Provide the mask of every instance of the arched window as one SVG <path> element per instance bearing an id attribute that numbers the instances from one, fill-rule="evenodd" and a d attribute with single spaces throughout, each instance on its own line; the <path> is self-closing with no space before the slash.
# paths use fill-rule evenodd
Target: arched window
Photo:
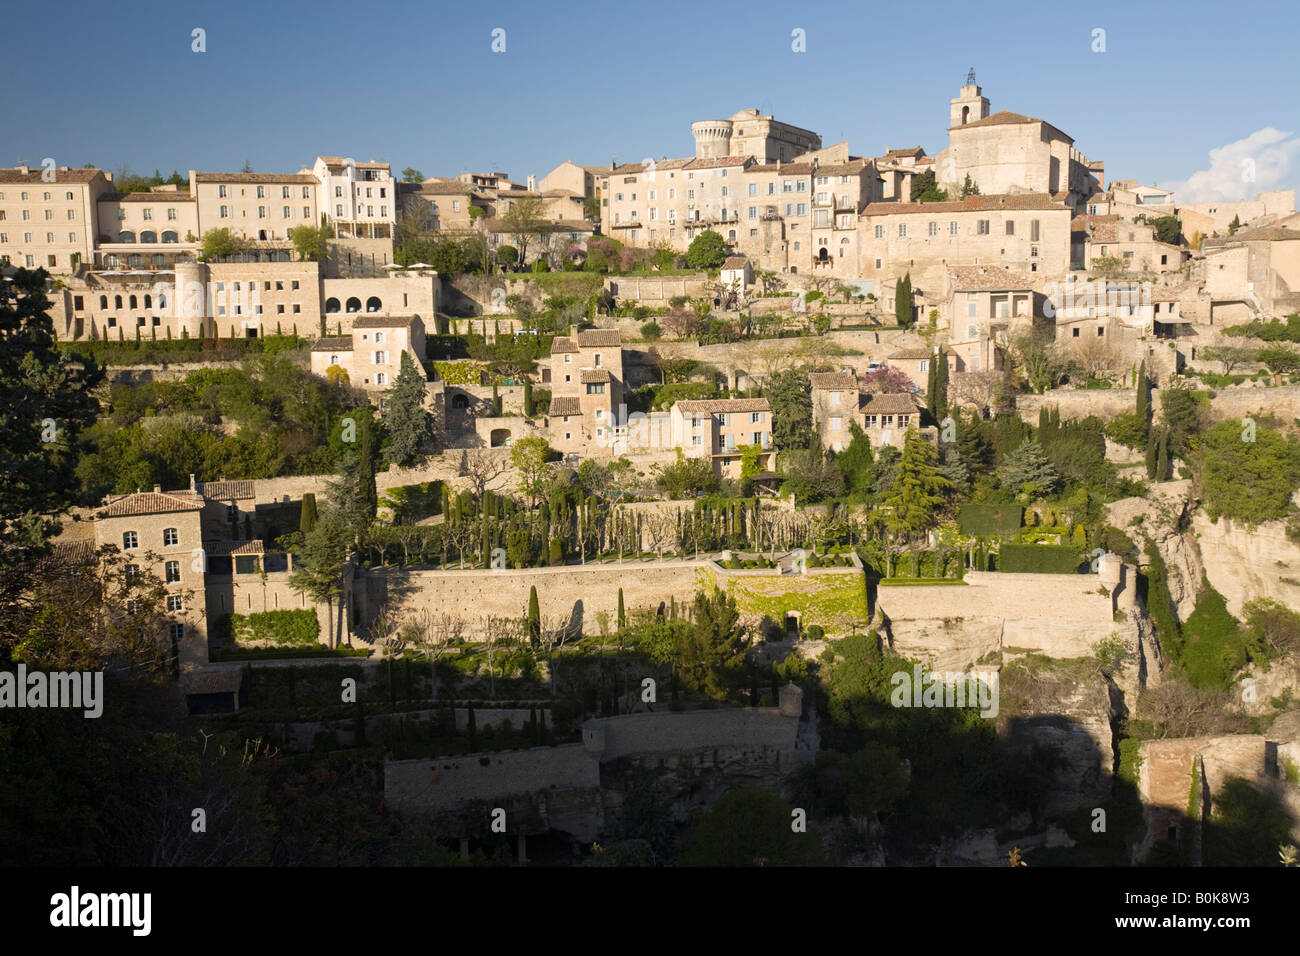
<path id="1" fill-rule="evenodd" d="M 339 364 L 339 359 L 338 355 L 330 355 L 330 365 L 335 366 Z"/>
<path id="2" fill-rule="evenodd" d="M 157 243 L 157 232 L 150 230 L 140 232 L 140 243 Z"/>
<path id="3" fill-rule="evenodd" d="M 728 240 L 733 242 L 736 238 L 736 230 L 730 229 L 728 232 Z"/>
<path id="4" fill-rule="evenodd" d="M 152 296 L 148 294 L 144 294 L 144 307 L 147 309 L 152 308 Z"/>
<path id="5" fill-rule="evenodd" d="M 158 267 L 166 266 L 166 257 L 162 254 L 155 254 L 151 256 L 151 262 L 153 266 Z"/>
<path id="6" fill-rule="evenodd" d="M 159 294 L 158 307 L 161 310 L 166 310 L 167 306 L 167 299 L 165 294 Z"/>
<path id="7" fill-rule="evenodd" d="M 178 233 L 172 230 L 167 230 L 162 233 L 161 240 L 164 243 L 174 243 L 178 242 Z"/>
<path id="8" fill-rule="evenodd" d="M 124 230 L 119 232 L 118 241 L 124 243 L 133 243 L 136 241 L 134 232 L 129 230 Z"/>
<path id="9" fill-rule="evenodd" d="M 375 296 L 367 298 L 366 307 L 366 312 L 379 312 L 381 309 L 381 302 L 379 298 Z"/>
<path id="10" fill-rule="evenodd" d="M 121 295 L 115 295 L 114 299 L 115 305 L 115 309 L 119 310 L 123 308 L 123 301 Z"/>
<path id="11" fill-rule="evenodd" d="M 129 257 L 129 264 L 132 269 L 141 269 L 144 264 L 144 259 L 142 255 L 134 254 Z"/>
<path id="12" fill-rule="evenodd" d="M 350 313 L 361 312 L 361 303 L 359 298 L 355 297 L 350 297 L 346 303 L 346 312 Z"/>
<path id="13" fill-rule="evenodd" d="M 133 294 L 129 296 L 129 308 L 133 310 L 138 309 L 138 300 L 136 295 Z"/>
<path id="14" fill-rule="evenodd" d="M 103 311 L 108 309 L 108 297 L 105 295 L 100 295 L 100 307 Z"/>
<path id="15" fill-rule="evenodd" d="M 336 298 L 330 298 L 326 300 L 325 307 L 326 313 L 338 313 L 340 310 L 340 301 Z"/>

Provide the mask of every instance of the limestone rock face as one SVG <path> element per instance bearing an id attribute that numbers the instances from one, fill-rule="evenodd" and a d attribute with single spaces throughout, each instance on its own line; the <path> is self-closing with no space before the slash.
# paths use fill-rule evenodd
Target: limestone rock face
<path id="1" fill-rule="evenodd" d="M 1198 540 L 1205 570 L 1211 583 L 1225 598 L 1230 612 L 1239 617 L 1243 605 L 1254 598 L 1270 598 L 1290 607 L 1300 607 L 1300 545 L 1286 538 L 1284 521 L 1267 522 L 1253 529 L 1237 526 L 1224 517 L 1213 523 L 1201 511 L 1193 514 L 1191 526 Z"/>

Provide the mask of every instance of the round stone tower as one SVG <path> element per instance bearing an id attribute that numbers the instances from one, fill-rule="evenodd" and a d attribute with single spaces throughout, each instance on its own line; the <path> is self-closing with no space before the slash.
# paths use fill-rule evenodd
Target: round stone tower
<path id="1" fill-rule="evenodd" d="M 207 327 L 208 313 L 208 291 L 209 269 L 205 264 L 196 262 L 176 262 L 175 267 L 175 285 L 172 295 L 173 300 L 168 303 L 170 314 L 177 329 L 185 328 L 190 337 L 201 337 Z"/>
<path id="2" fill-rule="evenodd" d="M 782 716 L 795 717 L 801 716 L 802 711 L 803 693 L 802 689 L 791 682 L 779 688 L 779 709 Z"/>
<path id="3" fill-rule="evenodd" d="M 696 158 L 707 159 L 725 158 L 730 156 L 730 144 L 733 131 L 733 123 L 729 120 L 706 120 L 692 123 L 692 132 L 696 145 Z"/>

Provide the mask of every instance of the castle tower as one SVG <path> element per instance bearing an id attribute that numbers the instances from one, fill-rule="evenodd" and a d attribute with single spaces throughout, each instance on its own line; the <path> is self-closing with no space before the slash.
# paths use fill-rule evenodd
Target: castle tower
<path id="1" fill-rule="evenodd" d="M 959 96 L 950 101 L 950 128 L 962 126 L 980 119 L 987 118 L 990 114 L 989 100 L 981 94 L 981 88 L 976 84 L 973 67 L 968 74 L 966 82 L 961 88 Z"/>
<path id="2" fill-rule="evenodd" d="M 729 120 L 706 120 L 692 123 L 692 132 L 696 145 L 696 158 L 707 159 L 726 158 L 730 156 L 730 146 L 733 129 L 733 123 Z"/>

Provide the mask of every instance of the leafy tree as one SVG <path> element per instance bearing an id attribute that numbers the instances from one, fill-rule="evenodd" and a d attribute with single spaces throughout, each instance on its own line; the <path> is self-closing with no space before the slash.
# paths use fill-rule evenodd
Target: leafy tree
<path id="1" fill-rule="evenodd" d="M 726 244 L 721 234 L 713 230 L 705 230 L 692 240 L 686 254 L 686 261 L 689 268 L 699 270 L 718 268 L 723 264 L 727 255 Z"/>
<path id="2" fill-rule="evenodd" d="M 961 198 L 980 195 L 980 191 L 978 186 L 972 179 L 969 173 L 967 173 L 960 193 Z"/>
<path id="3" fill-rule="evenodd" d="M 519 251 L 514 245 L 504 244 L 497 251 L 497 261 L 503 265 L 514 265 L 519 259 Z"/>
<path id="4" fill-rule="evenodd" d="M 201 242 L 201 253 L 204 259 L 211 260 L 217 260 L 231 257 L 243 251 L 246 245 L 243 239 L 234 235 L 229 228 L 209 229 L 203 236 Z"/>
<path id="5" fill-rule="evenodd" d="M 529 244 L 533 239 L 539 239 L 547 231 L 549 224 L 544 214 L 544 202 L 540 197 L 526 196 L 512 201 L 510 207 L 501 218 L 501 222 L 513 239 L 518 249 L 518 261 L 526 263 Z"/>
<path id="6" fill-rule="evenodd" d="M 652 469 L 656 487 L 670 499 L 690 498 L 709 493 L 718 487 L 719 482 L 709 459 L 686 457 L 681 448 L 676 448 L 676 461 L 671 464 L 655 464 Z"/>
<path id="7" fill-rule="evenodd" d="M 1201 436 L 1191 457 L 1195 481 L 1208 514 L 1214 520 L 1224 516 L 1252 527 L 1260 522 L 1281 519 L 1291 512 L 1291 497 L 1300 481 L 1300 443 L 1266 426 L 1257 426 L 1253 441 L 1245 441 L 1241 423 L 1228 421 L 1214 425 Z"/>
<path id="8" fill-rule="evenodd" d="M 1110 439 L 1118 444 L 1134 449 L 1142 448 L 1145 444 L 1148 430 L 1147 426 L 1140 418 L 1136 412 L 1125 412 L 1116 416 L 1106 425 L 1105 432 Z"/>
<path id="9" fill-rule="evenodd" d="M 1281 375 L 1300 371 L 1300 352 L 1288 345 L 1281 343 L 1276 343 L 1261 348 L 1258 353 L 1257 359 L 1266 366 L 1279 382 Z"/>
<path id="10" fill-rule="evenodd" d="M 535 507 L 538 499 L 544 490 L 549 469 L 548 464 L 552 453 L 548 443 L 544 438 L 534 436 L 523 438 L 513 442 L 510 447 L 510 462 L 517 474 L 519 491 L 529 498 L 530 507 Z"/>
<path id="11" fill-rule="evenodd" d="M 401 369 L 388 395 L 386 418 L 389 440 L 384 456 L 386 460 L 401 467 L 409 467 L 423 461 L 433 444 L 432 415 L 425 409 L 425 375 L 419 369 L 406 351 L 401 353 Z"/>
<path id="12" fill-rule="evenodd" d="M 1002 486 L 1032 499 L 1049 496 L 1060 487 L 1061 479 L 1043 452 L 1041 445 L 1035 441 L 1027 439 L 998 468 L 998 477 Z"/>
<path id="13" fill-rule="evenodd" d="M 895 296 L 895 312 L 897 323 L 901 328 L 910 328 L 914 320 L 914 301 L 912 284 L 909 271 L 896 285 Z"/>
<path id="14" fill-rule="evenodd" d="M 1200 351 L 1201 357 L 1222 363 L 1223 374 L 1230 375 L 1234 368 L 1242 364 L 1258 360 L 1258 349 L 1249 347 L 1231 346 L 1206 347 Z"/>
<path id="15" fill-rule="evenodd" d="M 794 832 L 792 825 L 792 809 L 770 790 L 748 786 L 731 790 L 697 819 L 679 858 L 679 864 L 687 866 L 723 866 L 742 867 L 765 866 L 818 866 L 827 864 L 820 839 L 812 832 Z"/>
<path id="16" fill-rule="evenodd" d="M 1155 231 L 1155 238 L 1160 242 L 1172 245 L 1177 245 L 1181 235 L 1181 225 L 1177 217 L 1173 215 L 1167 215 L 1148 220 L 1147 224 L 1153 227 Z"/>
<path id="17" fill-rule="evenodd" d="M 1020 365 L 1024 372 L 1030 388 L 1038 395 L 1057 385 L 1069 366 L 1048 333 L 1037 330 L 1018 335 L 1014 342 Z"/>
<path id="18" fill-rule="evenodd" d="M 421 183 L 425 178 L 422 172 L 412 167 L 407 167 L 402 172 L 402 181 L 406 183 Z"/>
<path id="19" fill-rule="evenodd" d="M 600 222 L 600 199 L 594 196 L 589 196 L 584 201 L 584 217 L 588 222 Z"/>
<path id="20" fill-rule="evenodd" d="M 290 230 L 290 238 L 301 261 L 323 262 L 328 257 L 328 240 L 330 236 L 330 228 L 326 226 L 299 226 Z"/>
<path id="21" fill-rule="evenodd" d="M 772 409 L 772 439 L 776 447 L 784 450 L 808 447 L 812 429 L 811 385 L 807 374 L 798 369 L 788 369 L 769 376 L 763 384 L 763 394 Z"/>

